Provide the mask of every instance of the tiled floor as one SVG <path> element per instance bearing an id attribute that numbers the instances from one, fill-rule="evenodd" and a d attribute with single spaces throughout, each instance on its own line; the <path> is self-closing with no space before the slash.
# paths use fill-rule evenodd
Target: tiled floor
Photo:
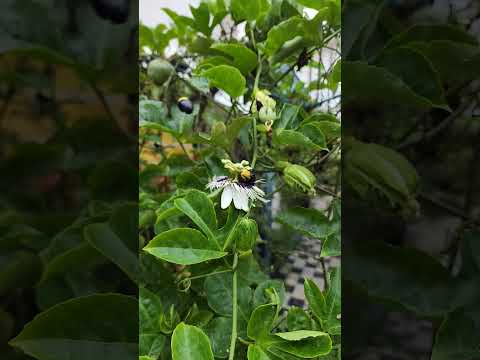
<path id="1" fill-rule="evenodd" d="M 324 288 L 324 281 L 322 268 L 319 257 L 321 244 L 319 240 L 304 237 L 301 242 L 296 251 L 289 255 L 283 267 L 279 269 L 277 277 L 285 281 L 286 295 L 286 305 L 291 306 L 296 306 L 306 308 L 306 306 L 303 286 L 305 277 L 311 279 L 322 289 Z M 328 258 L 325 263 L 327 268 L 338 266 L 340 262 L 340 258 Z"/>

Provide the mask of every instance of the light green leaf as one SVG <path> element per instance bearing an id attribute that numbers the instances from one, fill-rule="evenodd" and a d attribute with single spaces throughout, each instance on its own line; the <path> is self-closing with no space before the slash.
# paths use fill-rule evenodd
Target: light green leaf
<path id="1" fill-rule="evenodd" d="M 277 129 L 292 129 L 295 125 L 300 108 L 299 106 L 286 103 L 286 104 L 283 105 L 280 115 L 279 119 L 275 121 L 274 126 Z"/>
<path id="2" fill-rule="evenodd" d="M 273 347 L 289 354 L 302 358 L 306 358 L 310 359 L 315 357 L 329 354 L 332 348 L 332 341 L 329 335 L 325 333 L 316 332 L 308 331 L 307 334 L 312 333 L 318 333 L 317 337 L 311 337 L 293 341 L 284 340 L 284 341 L 274 344 Z M 299 338 L 303 335 L 299 334 Z M 300 333 L 304 333 L 301 330 Z M 295 335 L 292 336 L 295 338 Z M 287 337 L 290 335 L 286 335 Z"/>
<path id="3" fill-rule="evenodd" d="M 304 286 L 304 292 L 310 308 L 315 316 L 318 320 L 318 321 L 322 322 L 324 314 L 326 313 L 326 303 L 324 295 L 318 287 L 313 281 L 309 279 L 305 279 Z"/>
<path id="4" fill-rule="evenodd" d="M 208 5 L 204 3 L 200 3 L 200 5 L 196 8 L 190 5 L 190 9 L 194 19 L 194 28 L 201 32 L 207 36 L 211 36 L 211 29 L 209 25 L 210 21 L 210 15 Z"/>
<path id="5" fill-rule="evenodd" d="M 281 49 L 284 44 L 290 40 L 294 39 L 294 38 L 303 34 L 303 24 L 304 20 L 300 16 L 296 16 L 288 19 L 284 21 L 279 24 L 272 27 L 268 33 L 267 38 L 265 42 L 265 51 L 267 55 L 272 56 L 276 52 Z"/>
<path id="6" fill-rule="evenodd" d="M 172 358 L 174 360 L 214 360 L 214 358 L 208 337 L 202 330 L 194 326 L 183 324 L 185 323 L 180 323 L 175 329 L 173 333 L 171 342 Z"/>
<path id="7" fill-rule="evenodd" d="M 227 93 L 233 98 L 237 98 L 242 95 L 245 91 L 246 81 L 244 77 L 238 69 L 232 66 L 226 65 L 219 65 L 206 70 L 201 73 L 201 77 L 202 76 L 208 79 L 211 87 L 217 87 L 223 90 Z"/>
<path id="8" fill-rule="evenodd" d="M 248 322 L 247 333 L 248 337 L 255 340 L 260 341 L 264 339 L 268 338 L 276 320 L 278 308 L 276 304 L 266 304 L 258 307 L 254 310 Z"/>
<path id="9" fill-rule="evenodd" d="M 312 122 L 304 125 L 300 127 L 298 131 L 307 137 L 315 144 L 320 148 L 323 149 L 327 149 L 326 138 L 323 132 L 316 122 Z"/>
<path id="10" fill-rule="evenodd" d="M 323 149 L 315 143 L 308 137 L 302 133 L 298 131 L 292 130 L 279 130 L 274 132 L 273 138 L 273 142 L 276 146 L 281 147 L 295 147 L 304 149 L 309 150 L 318 150 Z"/>
<path id="11" fill-rule="evenodd" d="M 226 255 L 226 252 L 218 251 L 216 245 L 212 243 L 197 230 L 188 228 L 177 228 L 160 233 L 151 240 L 144 250 L 154 256 L 166 261 L 182 265 L 190 265 L 206 261 L 220 258 Z"/>
<path id="12" fill-rule="evenodd" d="M 244 45 L 239 43 L 238 44 L 232 43 L 216 43 L 211 47 L 214 49 L 220 51 L 225 54 L 232 58 L 233 62 L 233 66 L 239 69 L 246 77 L 251 71 L 257 67 L 257 55 L 251 50 Z"/>
<path id="13" fill-rule="evenodd" d="M 227 137 L 229 144 L 232 144 L 233 142 L 238 136 L 241 130 L 247 125 L 252 123 L 253 117 L 247 116 L 234 119 L 231 122 L 227 127 Z"/>
<path id="14" fill-rule="evenodd" d="M 260 12 L 260 0 L 251 0 L 247 1 L 239 0 L 231 0 L 231 7 L 234 18 L 238 21 L 245 20 L 251 21 L 255 21 Z"/>
<path id="15" fill-rule="evenodd" d="M 255 308 L 261 305 L 272 303 L 274 302 L 274 295 L 271 290 L 274 289 L 278 295 L 280 300 L 279 306 L 282 306 L 284 302 L 285 298 L 285 287 L 283 282 L 278 280 L 266 280 L 258 285 L 254 292 L 253 305 Z"/>
<path id="16" fill-rule="evenodd" d="M 292 341 L 297 341 L 302 340 L 308 338 L 323 337 L 328 336 L 328 334 L 320 331 L 306 330 L 300 330 L 296 331 L 276 333 L 275 332 L 275 336 L 277 336 L 285 340 Z"/>
<path id="17" fill-rule="evenodd" d="M 253 345 L 248 345 L 248 351 L 247 356 L 248 360 L 270 360 L 270 357 L 266 354 L 265 353 L 260 346 L 251 344 Z"/>
<path id="18" fill-rule="evenodd" d="M 91 358 L 109 360 L 114 360 L 126 358 L 136 358 L 138 350 L 138 303 L 133 297 L 116 294 L 96 295 L 77 298 L 61 303 L 38 315 L 31 322 L 27 324 L 19 335 L 10 342 L 13 346 L 20 348 L 26 353 L 38 359 L 61 360 L 67 359 L 76 360 L 82 360 Z"/>
<path id="19" fill-rule="evenodd" d="M 187 193 L 185 197 L 174 200 L 175 207 L 181 211 L 191 219 L 210 239 L 214 238 L 213 232 L 217 227 L 217 222 L 215 210 L 212 202 L 205 193 L 197 190 L 192 190 Z"/>
<path id="20" fill-rule="evenodd" d="M 289 309 L 287 316 L 287 326 L 289 331 L 305 330 L 311 330 L 312 326 L 312 320 L 304 309 L 294 306 Z"/>

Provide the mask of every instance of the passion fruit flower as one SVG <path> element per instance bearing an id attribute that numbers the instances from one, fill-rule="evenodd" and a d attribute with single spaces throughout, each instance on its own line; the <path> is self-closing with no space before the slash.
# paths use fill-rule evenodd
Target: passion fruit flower
<path id="1" fill-rule="evenodd" d="M 222 162 L 224 166 L 231 174 L 231 176 L 216 176 L 205 187 L 211 191 L 223 189 L 221 200 L 221 208 L 224 209 L 228 208 L 233 201 L 235 208 L 248 212 L 250 208 L 255 206 L 255 202 L 258 200 L 265 203 L 269 201 L 264 199 L 265 193 L 255 185 L 262 182 L 262 180 L 256 180 L 252 167 L 249 166 L 249 162 L 245 160 L 239 163 L 234 163 L 229 160 L 224 159 Z"/>
<path id="2" fill-rule="evenodd" d="M 252 106 L 252 113 L 258 113 L 259 118 L 262 122 L 266 123 L 267 127 L 271 127 L 274 121 L 277 117 L 276 110 L 276 103 L 274 99 L 269 96 L 270 92 L 266 90 L 257 90 L 255 93 L 255 100 Z"/>

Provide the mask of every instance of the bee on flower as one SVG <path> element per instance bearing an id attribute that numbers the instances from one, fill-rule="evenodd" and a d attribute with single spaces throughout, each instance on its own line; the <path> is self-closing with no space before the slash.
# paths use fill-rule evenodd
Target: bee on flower
<path id="1" fill-rule="evenodd" d="M 255 174 L 251 166 L 249 166 L 249 162 L 244 160 L 239 163 L 234 163 L 230 160 L 224 159 L 222 162 L 225 168 L 230 172 L 231 176 L 215 176 L 210 183 L 208 183 L 206 187 L 211 191 L 223 189 L 221 199 L 221 208 L 224 209 L 228 208 L 233 201 L 235 208 L 247 212 L 251 206 L 254 207 L 257 200 L 265 203 L 269 201 L 264 199 L 265 194 L 256 184 L 261 183 L 261 180 L 256 180 Z"/>

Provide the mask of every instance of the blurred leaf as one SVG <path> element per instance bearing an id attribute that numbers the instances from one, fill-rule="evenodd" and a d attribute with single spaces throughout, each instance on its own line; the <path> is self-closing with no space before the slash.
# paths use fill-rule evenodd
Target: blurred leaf
<path id="1" fill-rule="evenodd" d="M 233 66 L 237 68 L 246 76 L 253 70 L 257 67 L 257 55 L 251 50 L 242 44 L 228 43 L 216 43 L 212 45 L 212 48 L 228 55 L 233 61 Z"/>
<path id="2" fill-rule="evenodd" d="M 289 226 L 303 234 L 309 236 L 319 239 L 323 239 L 332 233 L 333 230 L 329 221 L 325 215 L 320 211 L 315 209 L 309 208 L 294 207 L 279 214 L 276 220 L 281 223 Z"/>
<path id="3" fill-rule="evenodd" d="M 63 360 L 67 358 L 74 360 L 81 360 L 91 357 L 113 360 L 137 356 L 138 337 L 137 326 L 138 303 L 133 297 L 116 294 L 96 295 L 78 298 L 59 304 L 40 314 L 32 321 L 28 323 L 19 335 L 10 342 L 14 346 L 19 348 L 28 354 L 40 359 Z M 75 318 L 79 320 L 73 322 Z"/>
<path id="4" fill-rule="evenodd" d="M 246 81 L 238 69 L 228 65 L 220 65 L 211 68 L 202 72 L 202 76 L 208 79 L 211 87 L 217 87 L 223 90 L 229 94 L 232 98 L 236 98 L 242 95 L 245 91 Z"/>

